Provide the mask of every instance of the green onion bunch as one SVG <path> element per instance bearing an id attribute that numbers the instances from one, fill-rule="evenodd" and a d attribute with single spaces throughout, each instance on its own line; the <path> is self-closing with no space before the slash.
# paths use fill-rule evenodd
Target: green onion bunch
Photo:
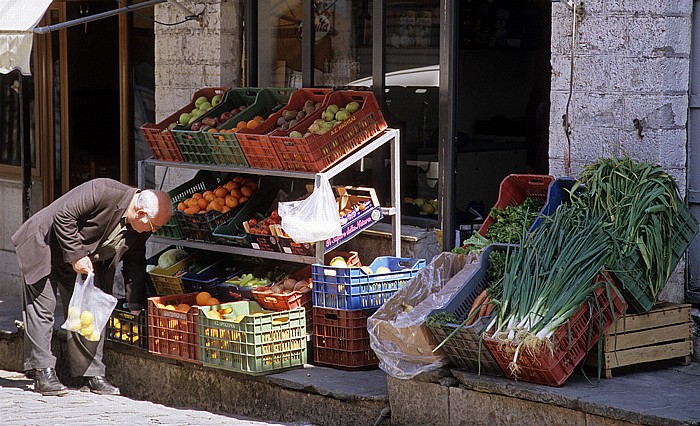
<path id="1" fill-rule="evenodd" d="M 493 332 L 492 338 L 504 344 L 516 346 L 515 355 L 509 367 L 515 375 L 519 370 L 517 364 L 519 354 L 523 349 L 535 353 L 546 345 L 553 349 L 552 335 L 588 300 L 598 285 L 609 285 L 605 283 L 595 283 L 595 278 L 601 271 L 614 246 L 614 242 L 609 232 L 602 225 L 602 217 L 575 205 L 561 204 L 552 215 L 546 218 L 536 232 L 525 234 L 519 249 L 511 254 L 503 277 L 501 298 L 496 307 L 497 313 L 485 330 Z"/>
<path id="2" fill-rule="evenodd" d="M 675 180 L 659 166 L 637 161 L 626 156 L 599 159 L 596 163 L 586 166 L 580 175 L 579 182 L 586 188 L 580 200 L 595 214 L 602 214 L 606 216 L 605 226 L 619 242 L 619 249 L 611 252 L 606 264 L 612 271 L 619 270 L 626 267 L 625 262 L 632 254 L 639 253 L 644 263 L 644 282 L 637 285 L 648 286 L 654 301 L 671 273 L 673 265 L 672 240 L 673 225 L 678 220 L 679 208 L 683 203 Z"/>

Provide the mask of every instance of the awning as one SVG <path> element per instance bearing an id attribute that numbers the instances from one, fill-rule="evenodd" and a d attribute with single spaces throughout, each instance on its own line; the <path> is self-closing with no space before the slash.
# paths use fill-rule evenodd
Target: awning
<path id="1" fill-rule="evenodd" d="M 0 4 L 0 73 L 7 73 L 17 68 L 25 74 L 30 74 L 30 61 L 33 38 L 33 29 L 39 22 L 53 0 L 2 0 Z"/>

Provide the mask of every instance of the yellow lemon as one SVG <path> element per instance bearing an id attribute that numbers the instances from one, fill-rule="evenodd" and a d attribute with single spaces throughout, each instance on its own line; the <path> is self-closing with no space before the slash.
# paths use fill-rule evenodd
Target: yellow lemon
<path id="1" fill-rule="evenodd" d="M 94 318 L 93 314 L 89 311 L 85 310 L 87 311 L 83 311 L 80 315 L 80 321 L 83 326 L 87 326 L 91 324 L 92 324 Z"/>
<path id="2" fill-rule="evenodd" d="M 100 339 L 100 333 L 95 330 L 93 330 L 91 334 L 87 336 L 86 337 L 87 340 L 92 341 L 99 341 Z"/>
<path id="3" fill-rule="evenodd" d="M 121 327 L 121 323 L 119 319 L 118 318 L 114 318 L 112 324 L 114 328 L 119 328 Z"/>
<path id="4" fill-rule="evenodd" d="M 90 336 L 95 330 L 93 325 L 89 325 L 81 328 L 80 333 L 82 335 L 86 337 Z"/>

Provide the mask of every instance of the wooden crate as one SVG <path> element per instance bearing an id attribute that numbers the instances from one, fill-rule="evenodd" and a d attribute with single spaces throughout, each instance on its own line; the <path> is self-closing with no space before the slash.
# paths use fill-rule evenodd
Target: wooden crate
<path id="1" fill-rule="evenodd" d="M 612 378 L 612 369 L 656 361 L 675 359 L 679 359 L 683 365 L 687 365 L 691 362 L 692 350 L 692 321 L 690 313 L 691 304 L 678 304 L 666 302 L 661 302 L 648 312 L 640 314 L 631 314 L 618 318 L 616 329 L 614 324 L 608 329 L 602 339 L 603 345 L 602 368 L 606 378 Z M 586 365 L 597 367 L 598 363 L 597 345 L 591 349 L 586 359 Z"/>

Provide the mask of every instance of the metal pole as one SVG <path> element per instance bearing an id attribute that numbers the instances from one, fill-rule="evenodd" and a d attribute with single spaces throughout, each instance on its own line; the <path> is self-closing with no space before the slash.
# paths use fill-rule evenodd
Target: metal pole
<path id="1" fill-rule="evenodd" d="M 386 113 L 385 102 L 386 44 L 386 22 L 385 18 L 386 12 L 386 0 L 376 0 L 373 2 L 372 25 L 372 84 L 374 94 L 381 109 Z M 372 155 L 372 183 L 378 194 L 379 198 L 383 204 L 386 196 L 386 186 L 385 159 L 387 156 L 387 151 L 384 147 L 375 151 Z M 391 169 L 401 167 L 401 163 L 391 164 Z M 399 141 L 395 141 L 397 146 Z M 392 157 L 390 161 L 395 161 Z"/>
<path id="2" fill-rule="evenodd" d="M 258 0 L 245 0 L 245 75 L 246 85 L 249 87 L 258 87 L 258 67 L 259 63 L 258 52 Z"/>
<path id="3" fill-rule="evenodd" d="M 45 34 L 54 31 L 82 24 L 132 11 L 162 3 L 167 0 L 149 0 L 135 5 L 127 6 L 89 16 L 72 20 L 58 24 L 41 27 L 35 27 L 32 32 L 39 34 Z M 194 16 L 196 15 L 188 11 L 189 15 L 187 16 Z"/>
<path id="4" fill-rule="evenodd" d="M 457 46 L 457 37 L 458 9 L 457 2 L 446 0 L 442 0 L 440 7 L 440 37 L 439 112 L 439 143 L 438 147 L 439 163 L 439 220 L 442 233 L 442 251 L 449 251 L 454 246 L 455 214 L 454 210 L 456 171 L 455 156 L 457 109 L 457 62 L 456 58 Z"/>
<path id="5" fill-rule="evenodd" d="M 314 87 L 315 51 L 315 35 L 314 8 L 315 2 L 312 0 L 303 0 L 302 5 L 302 87 Z"/>

